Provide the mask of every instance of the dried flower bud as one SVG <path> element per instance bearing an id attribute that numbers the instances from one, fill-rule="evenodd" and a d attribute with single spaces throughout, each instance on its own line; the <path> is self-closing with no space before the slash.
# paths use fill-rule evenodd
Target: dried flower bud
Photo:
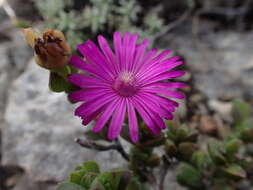
<path id="1" fill-rule="evenodd" d="M 33 29 L 29 28 L 23 30 L 23 33 L 28 43 L 35 51 L 35 59 L 37 63 L 38 64 L 42 67 L 51 70 L 55 70 L 63 68 L 64 66 L 68 64 L 70 57 L 71 53 L 71 49 L 67 42 L 66 41 L 63 33 L 59 31 L 50 29 L 44 32 L 42 37 L 39 36 Z"/>
<path id="2" fill-rule="evenodd" d="M 35 39 L 41 38 L 40 37 L 40 35 L 35 31 L 31 28 L 26 28 L 22 30 L 24 36 L 28 44 L 33 48 L 34 48 L 35 43 Z"/>

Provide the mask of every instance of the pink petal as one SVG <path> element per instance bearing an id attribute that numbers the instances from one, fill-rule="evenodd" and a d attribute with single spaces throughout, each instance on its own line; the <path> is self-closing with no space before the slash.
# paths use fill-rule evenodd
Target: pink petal
<path id="1" fill-rule="evenodd" d="M 129 63 L 127 61 L 128 57 L 127 52 L 128 54 L 128 48 L 130 40 L 130 36 L 131 37 L 129 32 L 126 32 L 124 36 L 123 35 L 122 50 L 122 59 L 121 64 L 122 62 L 122 68 L 123 70 L 127 70 L 127 67 Z"/>
<path id="2" fill-rule="evenodd" d="M 105 58 L 96 45 L 90 40 L 87 41 L 87 42 L 78 46 L 78 50 L 84 55 L 84 57 L 88 59 L 89 61 L 90 62 L 95 65 L 99 68 L 104 71 L 104 75 L 110 79 L 112 77 L 113 77 L 112 73 L 109 67 Z"/>
<path id="3" fill-rule="evenodd" d="M 87 125 L 99 115 L 103 109 L 103 107 L 101 107 L 101 108 L 93 112 L 86 116 L 84 116 L 82 117 L 83 121 L 82 120 L 82 125 Z"/>
<path id="4" fill-rule="evenodd" d="M 148 127 L 154 135 L 158 135 L 160 134 L 160 130 L 156 125 L 149 114 L 149 110 L 145 110 L 145 108 L 137 101 L 133 98 L 131 98 L 130 101 L 131 104 L 132 102 L 135 108 L 136 108 L 138 112 L 141 116 Z"/>
<path id="5" fill-rule="evenodd" d="M 134 48 L 136 48 L 136 44 L 138 37 L 137 33 L 136 35 L 135 33 L 131 38 L 129 44 L 126 48 L 126 58 L 127 70 L 130 71 L 131 71 L 133 66 L 134 54 L 136 49 Z"/>
<path id="6" fill-rule="evenodd" d="M 110 87 L 109 84 L 106 83 L 94 77 L 90 76 L 89 76 L 82 74 L 72 73 L 74 74 L 69 75 L 68 77 L 68 81 L 82 88 L 95 88 L 97 87 L 102 88 L 106 88 Z"/>
<path id="7" fill-rule="evenodd" d="M 102 35 L 99 35 L 98 38 L 98 40 L 100 47 L 104 54 L 108 62 L 111 66 L 114 71 L 115 74 L 117 70 L 119 73 L 119 68 L 117 68 L 117 66 L 115 56 L 106 40 Z"/>
<path id="8" fill-rule="evenodd" d="M 116 100 L 111 102 L 106 108 L 102 114 L 99 118 L 94 127 L 93 126 L 93 131 L 96 132 L 100 132 L 106 123 L 109 119 L 116 108 L 119 104 L 119 100 L 117 98 Z"/>
<path id="9" fill-rule="evenodd" d="M 134 108 L 134 107 L 128 100 L 127 102 L 128 118 L 129 128 L 131 140 L 134 142 L 137 142 L 139 140 L 138 131 L 138 124 L 135 111 Z"/>
<path id="10" fill-rule="evenodd" d="M 116 138 L 117 138 L 121 131 L 125 116 L 126 106 L 125 98 L 124 100 L 123 97 L 120 101 L 120 103 L 117 107 L 115 112 L 113 114 L 111 122 L 109 127 L 108 136 L 109 139 L 112 140 Z"/>
<path id="11" fill-rule="evenodd" d="M 155 101 L 160 103 L 160 105 L 165 105 L 167 107 L 178 107 L 179 105 L 176 101 L 168 99 L 168 98 L 161 96 L 158 95 L 153 93 L 149 93 L 142 91 L 138 92 L 141 93 L 145 93 L 146 96 L 148 96 Z"/>
<path id="12" fill-rule="evenodd" d="M 151 60 L 147 62 L 143 63 L 142 67 L 138 70 L 138 73 L 144 73 L 142 72 L 152 67 L 161 61 L 166 57 L 168 56 L 168 54 L 172 51 L 168 50 L 163 50 L 165 51 L 162 51 L 159 55 L 155 57 Z"/>
<path id="13" fill-rule="evenodd" d="M 169 106 L 169 107 L 164 106 L 160 101 L 157 101 L 146 93 L 141 93 L 141 99 L 143 99 L 143 101 L 148 102 L 149 102 L 149 106 L 150 105 L 152 110 L 156 110 L 158 114 L 162 117 L 166 119 L 170 119 L 169 120 L 173 119 L 173 114 L 172 116 L 171 111 L 175 111 L 174 110 L 169 109 L 174 107 Z"/>
<path id="14" fill-rule="evenodd" d="M 174 98 L 181 99 L 185 98 L 184 93 L 176 91 L 168 90 L 169 89 L 154 88 L 146 88 L 144 89 L 143 87 L 143 91 L 154 93 L 160 94 L 163 95 Z"/>
<path id="15" fill-rule="evenodd" d="M 145 58 L 145 55 L 144 54 L 148 45 L 149 42 L 148 39 L 144 39 L 140 45 L 136 46 L 136 49 L 133 61 L 133 71 L 136 71 L 137 69 L 137 68 L 141 67 L 143 58 Z"/>
<path id="16" fill-rule="evenodd" d="M 176 62 L 168 64 L 165 64 L 159 63 L 149 69 L 146 70 L 137 77 L 141 78 L 140 77 L 144 79 L 144 80 L 148 80 L 149 79 L 167 72 L 169 70 L 173 68 L 182 64 L 184 63 L 181 60 L 180 62 Z"/>
<path id="17" fill-rule="evenodd" d="M 120 33 L 119 32 L 115 32 L 114 35 L 113 44 L 114 42 L 114 48 L 116 56 L 117 59 L 116 59 L 119 70 L 123 69 L 122 68 L 122 38 Z"/>
<path id="18" fill-rule="evenodd" d="M 70 93 L 68 96 L 70 100 L 75 102 L 82 101 L 91 101 L 96 99 L 102 96 L 103 96 L 113 93 L 111 90 L 112 89 L 101 89 L 97 88 L 99 89 L 92 89 L 86 90 L 88 89 L 83 89 Z"/>
<path id="19" fill-rule="evenodd" d="M 69 101 L 78 102 L 83 101 L 83 94 L 85 94 L 86 90 L 82 89 L 80 90 L 78 90 L 73 92 L 68 95 L 68 98 L 71 100 Z"/>
<path id="20" fill-rule="evenodd" d="M 184 88 L 188 86 L 184 83 L 182 82 L 157 82 L 155 83 L 154 83 L 146 85 L 147 87 L 162 88 Z"/>
<path id="21" fill-rule="evenodd" d="M 163 121 L 159 115 L 155 112 L 155 110 L 159 112 L 162 110 L 160 109 L 159 105 L 155 105 L 153 104 L 149 101 L 145 101 L 145 97 L 141 95 L 136 95 L 135 97 L 145 110 L 149 110 L 148 112 L 152 119 L 156 123 L 158 127 L 162 129 L 166 128 L 166 127 Z"/>
<path id="22" fill-rule="evenodd" d="M 78 107 L 75 111 L 75 115 L 83 117 L 82 116 L 88 115 L 92 112 L 96 112 L 95 111 L 100 108 L 104 105 L 115 99 L 116 95 L 112 93 L 113 94 L 99 96 L 94 100 L 89 101 L 85 103 Z"/>
<path id="23" fill-rule="evenodd" d="M 77 56 L 72 56 L 70 62 L 70 64 L 74 66 L 74 67 L 82 70 L 86 72 L 88 72 L 104 80 L 108 80 L 109 79 L 105 77 L 103 73 L 104 73 L 100 68 L 96 67 L 96 66 L 86 62 L 84 60 Z"/>
<path id="24" fill-rule="evenodd" d="M 152 78 L 146 78 L 140 82 L 140 85 L 146 85 L 159 81 L 169 79 L 177 78 L 182 76 L 186 73 L 183 71 L 170 71 L 159 75 Z"/>

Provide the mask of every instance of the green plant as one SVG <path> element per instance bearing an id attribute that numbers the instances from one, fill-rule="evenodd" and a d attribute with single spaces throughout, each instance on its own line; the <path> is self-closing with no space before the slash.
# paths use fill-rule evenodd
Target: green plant
<path id="1" fill-rule="evenodd" d="M 81 7 L 76 8 L 75 2 L 70 0 L 65 1 L 61 0 L 42 0 L 40 1 L 34 0 L 35 5 L 44 19 L 44 23 L 42 24 L 42 28 L 53 28 L 62 31 L 66 36 L 72 48 L 77 44 L 96 37 L 98 33 L 109 33 L 115 31 L 128 31 L 133 33 L 138 32 L 141 38 L 145 37 L 149 37 L 152 42 L 153 35 L 164 27 L 163 20 L 158 15 L 157 11 L 146 12 L 137 0 L 121 0 L 117 2 L 112 0 L 95 0 L 83 1 Z M 139 14 L 144 14 L 143 18 L 138 17 Z"/>

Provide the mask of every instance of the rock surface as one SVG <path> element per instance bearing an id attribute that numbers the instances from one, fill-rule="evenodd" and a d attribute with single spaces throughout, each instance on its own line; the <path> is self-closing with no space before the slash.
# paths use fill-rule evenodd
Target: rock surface
<path id="1" fill-rule="evenodd" d="M 32 53 L 28 50 L 28 46 L 25 44 L 20 32 L 15 30 L 12 30 L 8 32 L 8 38 L 3 38 L 5 39 L 0 40 L 0 59 L 1 57 L 0 64 L 0 119 L 3 118 L 3 115 L 5 107 L 10 85 L 13 79 L 19 75 L 25 68 L 29 59 L 30 59 Z M 0 37 L 1 39 L 1 35 L 0 33 Z M 0 123 L 0 127 L 1 129 L 1 125 Z"/>
<path id="2" fill-rule="evenodd" d="M 217 33 L 210 33 L 203 35 L 197 41 L 191 33 L 185 34 L 173 34 L 169 35 L 163 39 L 162 46 L 176 50 L 186 61 L 186 66 L 192 71 L 196 88 L 206 95 L 208 98 L 213 99 L 230 100 L 236 97 L 240 97 L 246 94 L 252 94 L 253 80 L 253 56 L 252 52 L 253 46 L 252 42 L 253 38 L 252 33 L 221 32 Z"/>
<path id="3" fill-rule="evenodd" d="M 65 93 L 57 94 L 49 92 L 47 85 L 48 81 L 48 72 L 40 68 L 31 60 L 27 69 L 18 79 L 14 81 L 8 103 L 5 118 L 7 124 L 3 131 L 3 159 L 2 161 L 4 165 L 18 165 L 25 169 L 29 176 L 34 181 L 40 182 L 47 181 L 60 181 L 66 178 L 69 173 L 79 164 L 84 161 L 92 159 L 99 161 L 102 165 L 102 169 L 114 168 L 121 166 L 123 161 L 119 155 L 115 152 L 111 151 L 100 153 L 82 148 L 74 142 L 74 137 L 81 137 L 84 130 L 79 119 L 73 116 L 73 112 L 76 105 L 72 105 L 67 101 Z"/>

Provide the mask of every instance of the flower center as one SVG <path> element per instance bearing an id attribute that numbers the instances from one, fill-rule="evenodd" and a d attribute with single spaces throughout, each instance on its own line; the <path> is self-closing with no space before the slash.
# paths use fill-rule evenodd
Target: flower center
<path id="1" fill-rule="evenodd" d="M 122 96 L 127 97 L 133 96 L 136 92 L 138 89 L 136 84 L 136 80 L 134 75 L 132 73 L 128 72 L 122 72 L 115 80 L 113 84 L 113 88 L 116 92 Z"/>

